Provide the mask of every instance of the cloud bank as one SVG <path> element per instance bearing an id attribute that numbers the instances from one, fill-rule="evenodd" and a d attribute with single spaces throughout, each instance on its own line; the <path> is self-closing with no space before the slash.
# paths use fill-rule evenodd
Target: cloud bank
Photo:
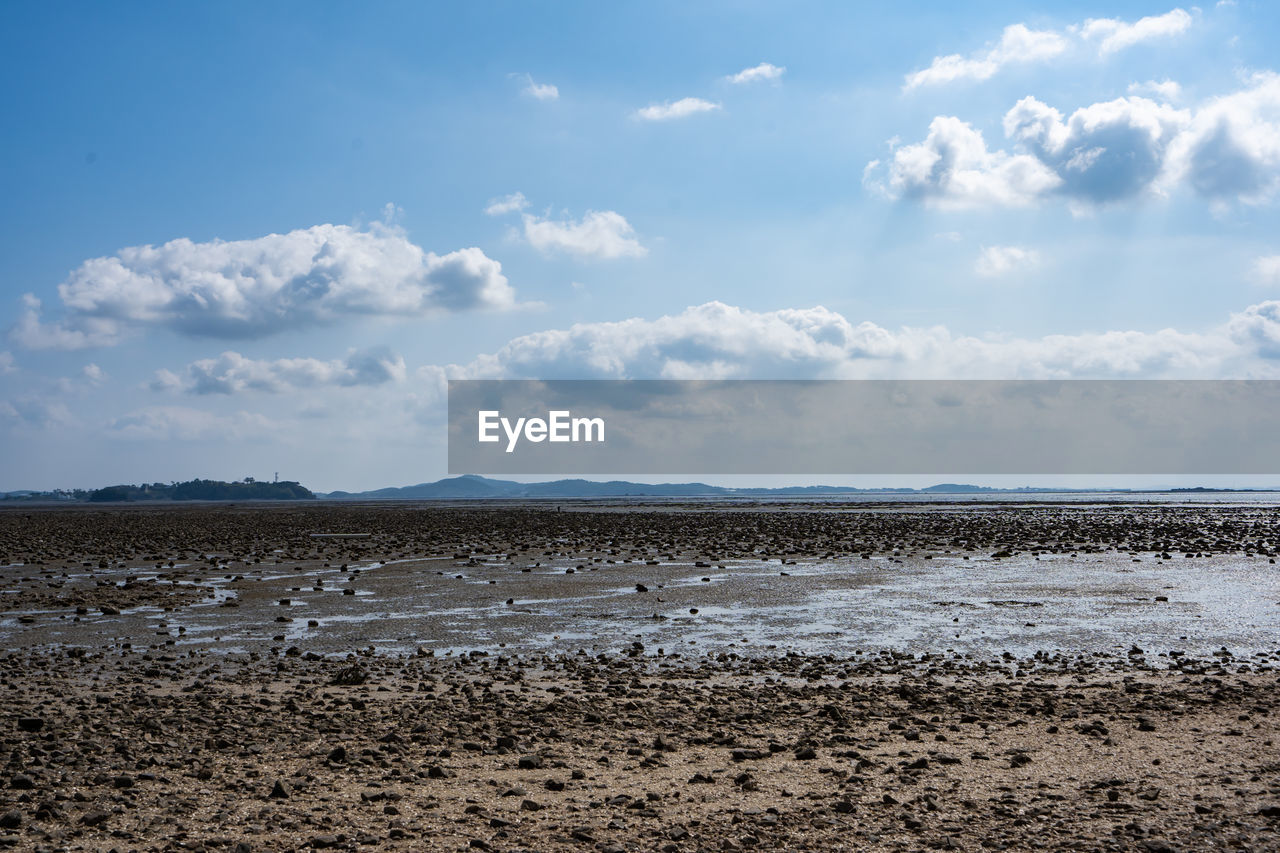
<path id="1" fill-rule="evenodd" d="M 1021 23 L 1006 26 L 999 41 L 991 46 L 966 56 L 953 54 L 935 57 L 929 66 L 906 75 L 903 88 L 908 91 L 924 87 L 941 85 L 966 80 L 980 82 L 989 79 L 1008 66 L 1048 61 L 1064 54 L 1076 44 L 1096 45 L 1097 53 L 1103 57 L 1147 41 L 1170 38 L 1188 30 L 1193 22 L 1191 15 L 1179 7 L 1166 14 L 1146 17 L 1131 23 L 1116 19 L 1088 19 L 1083 24 L 1070 26 L 1061 32 L 1050 30 L 1034 30 Z"/>
<path id="2" fill-rule="evenodd" d="M 704 378 L 1280 378 L 1280 300 L 1252 305 L 1209 332 L 1193 333 L 1167 329 L 1152 332 L 1118 331 L 1032 338 L 982 338 L 954 334 L 943 327 L 888 329 L 870 322 L 852 323 L 840 314 L 822 307 L 756 312 L 714 301 L 653 320 L 635 318 L 616 322 L 589 323 L 517 337 L 496 352 L 447 369 L 451 378 Z"/>
<path id="3" fill-rule="evenodd" d="M 1145 97 L 1129 96 L 1081 107 L 1068 116 L 1031 95 L 1023 98 L 1004 115 L 1002 127 L 1011 149 L 990 149 L 979 129 L 955 116 L 934 117 L 924 141 L 895 147 L 887 161 L 873 160 L 864 171 L 864 185 L 890 197 L 916 200 L 938 207 L 1024 206 L 1055 195 L 1080 204 L 1105 204 L 1146 196 L 1164 196 L 1181 186 L 1214 203 L 1260 204 L 1273 200 L 1280 185 L 1280 74 L 1264 72 L 1253 75 L 1242 90 L 1206 101 L 1194 109 L 1181 109 Z"/>
<path id="4" fill-rule="evenodd" d="M 323 361 L 313 358 L 294 358 L 270 360 L 255 360 L 230 350 L 215 358 L 199 360 L 191 363 L 179 374 L 160 369 L 150 384 L 152 390 L 179 390 L 196 395 L 217 394 L 235 394 L 247 391 L 273 393 L 323 387 L 373 386 L 404 381 L 407 372 L 403 357 L 384 347 L 351 351 L 344 360 Z"/>
<path id="5" fill-rule="evenodd" d="M 516 297 L 498 263 L 474 247 L 440 256 L 414 245 L 399 228 L 378 223 L 365 230 L 329 224 L 249 240 L 196 242 L 183 238 L 160 245 L 123 248 L 116 255 L 86 260 L 58 288 L 64 318 L 54 323 L 42 322 L 40 300 L 26 296 L 24 313 L 9 334 L 16 344 L 33 349 L 72 349 L 112 345 L 132 331 L 158 327 L 185 335 L 230 339 L 254 339 L 287 330 L 320 326 L 353 316 L 415 316 L 480 309 L 511 309 Z"/>

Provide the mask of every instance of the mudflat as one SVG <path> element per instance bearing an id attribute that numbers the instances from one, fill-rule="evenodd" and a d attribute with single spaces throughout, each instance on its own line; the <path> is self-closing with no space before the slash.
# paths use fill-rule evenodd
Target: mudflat
<path id="1" fill-rule="evenodd" d="M 722 506 L 565 504 L 561 506 L 319 505 L 0 510 L 0 846 L 54 850 L 533 850 L 1273 850 L 1280 846 L 1280 751 L 1275 744 L 1280 598 L 1275 561 L 1280 510 L 1263 505 Z"/>

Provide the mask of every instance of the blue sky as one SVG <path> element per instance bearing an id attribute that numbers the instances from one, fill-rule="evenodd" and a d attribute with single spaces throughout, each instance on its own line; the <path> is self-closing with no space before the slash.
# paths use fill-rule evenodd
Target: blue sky
<path id="1" fill-rule="evenodd" d="M 286 475 L 319 489 L 380 487 L 444 475 L 442 383 L 444 377 L 1108 377 L 1280 377 L 1280 69 L 1276 65 L 1280 10 L 1244 0 L 1196 7 L 1149 3 L 860 7 L 849 3 L 8 4 L 1 29 L 0 314 L 0 490 L 191 478 Z"/>

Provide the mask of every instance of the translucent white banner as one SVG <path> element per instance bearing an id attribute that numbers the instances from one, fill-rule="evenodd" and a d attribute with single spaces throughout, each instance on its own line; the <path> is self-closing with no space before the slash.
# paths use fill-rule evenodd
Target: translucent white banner
<path id="1" fill-rule="evenodd" d="M 448 467 L 453 474 L 796 474 L 1280 474 L 1280 381 L 1266 380 L 965 380 L 723 380 L 466 380 L 449 382 Z"/>

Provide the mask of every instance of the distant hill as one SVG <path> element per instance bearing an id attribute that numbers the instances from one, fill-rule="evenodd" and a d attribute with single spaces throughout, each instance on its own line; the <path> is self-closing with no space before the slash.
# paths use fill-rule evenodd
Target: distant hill
<path id="1" fill-rule="evenodd" d="M 476 475 L 465 475 L 432 482 L 397 488 L 387 488 L 355 493 L 341 491 L 322 493 L 318 497 L 332 500 L 425 499 L 466 499 L 489 498 L 646 496 L 685 496 L 734 494 L 734 490 L 697 483 L 679 484 L 644 484 L 621 481 L 598 482 L 579 479 L 569 479 L 537 483 L 528 483 L 491 479 Z"/>
<path id="2" fill-rule="evenodd" d="M 154 501 L 306 500 L 315 498 L 314 493 L 294 481 L 262 482 L 251 480 L 228 482 L 196 479 L 188 482 L 167 484 L 160 483 L 136 485 L 119 485 L 107 487 L 90 492 L 86 499 L 93 503 L 118 502 Z"/>
<path id="3" fill-rule="evenodd" d="M 920 490 L 908 488 L 867 489 L 831 486 L 801 486 L 770 488 L 735 488 L 714 486 L 702 483 L 676 483 L 648 484 L 625 481 L 598 482 L 581 479 L 566 479 L 544 482 L 528 483 L 491 479 L 476 475 L 465 475 L 432 482 L 396 488 L 386 488 L 356 493 L 341 491 L 318 494 L 321 499 L 338 500 L 531 498 L 650 497 L 806 497 L 861 494 L 882 494 L 886 495 L 932 493 L 967 493 L 1049 491 L 1038 489 L 1003 490 L 965 484 L 941 484 Z"/>

